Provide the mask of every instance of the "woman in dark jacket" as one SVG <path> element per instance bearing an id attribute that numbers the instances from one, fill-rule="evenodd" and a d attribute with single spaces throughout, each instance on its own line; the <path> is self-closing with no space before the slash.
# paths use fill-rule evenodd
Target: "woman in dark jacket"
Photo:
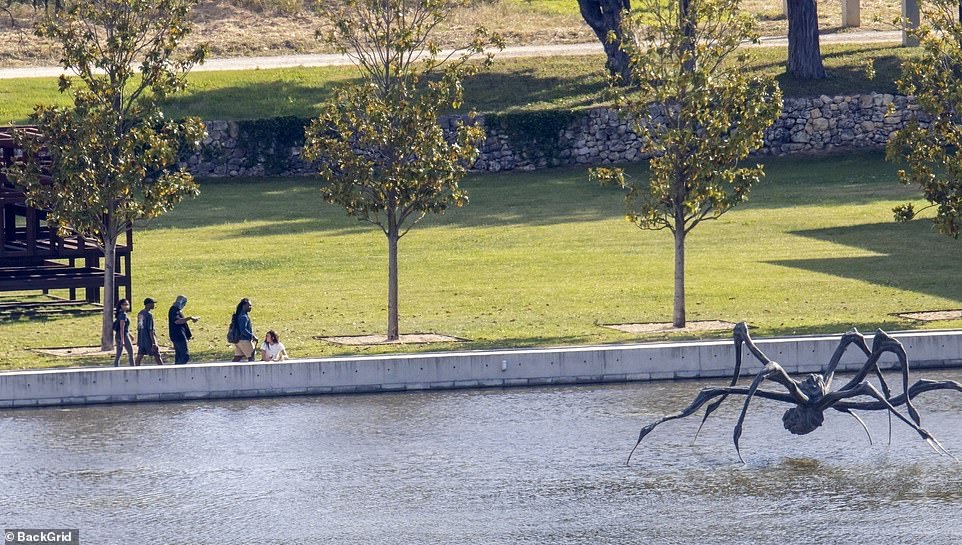
<path id="1" fill-rule="evenodd" d="M 132 339 L 132 335 L 130 331 L 130 320 L 128 314 L 130 307 L 129 301 L 125 298 L 118 300 L 115 312 L 115 320 L 113 326 L 115 337 L 116 351 L 113 365 L 118 368 L 120 359 L 124 349 L 126 348 L 128 357 L 129 365 L 134 366 Z"/>

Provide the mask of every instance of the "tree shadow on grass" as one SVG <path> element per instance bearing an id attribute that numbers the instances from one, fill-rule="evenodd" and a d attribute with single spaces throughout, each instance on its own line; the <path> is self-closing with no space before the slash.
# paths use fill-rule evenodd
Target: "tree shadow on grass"
<path id="1" fill-rule="evenodd" d="M 849 246 L 878 254 L 874 256 L 779 260 L 765 263 L 789 267 L 882 285 L 962 302 L 962 284 L 958 280 L 958 272 L 962 267 L 962 255 L 958 241 L 934 232 L 930 220 L 916 220 L 907 224 L 888 223 L 868 224 L 845 227 L 797 231 L 793 234 L 822 241 Z"/>
<path id="2" fill-rule="evenodd" d="M 234 226 L 223 236 L 237 238 L 306 233 L 316 233 L 331 236 L 353 235 L 378 228 L 347 215 L 342 208 L 325 202 L 320 194 L 321 180 L 310 177 L 240 178 L 202 180 L 200 197 L 180 203 L 171 214 L 152 221 L 147 228 L 200 228 L 214 226 Z M 453 208 L 440 215 L 428 215 L 416 229 L 426 226 L 470 228 L 500 226 L 538 226 L 619 219 L 624 217 L 624 191 L 615 187 L 603 187 L 588 181 L 587 166 L 553 168 L 531 172 L 478 173 L 469 175 L 461 184 L 469 196 L 469 204 L 459 209 Z M 765 209 L 816 205 L 859 204 L 876 202 L 882 199 L 899 200 L 904 199 L 909 190 L 897 183 L 895 165 L 885 162 L 880 151 L 823 157 L 757 158 L 766 164 L 767 176 L 744 206 Z M 649 174 L 644 163 L 623 165 L 630 176 L 643 180 Z"/>
<path id="3" fill-rule="evenodd" d="M 48 322 L 66 318 L 85 317 L 102 313 L 102 305 L 80 301 L 71 301 L 55 297 L 28 292 L 0 296 L 0 322 L 11 323 L 23 320 L 33 322 Z"/>
<path id="4" fill-rule="evenodd" d="M 62 308 L 49 307 L 45 308 L 30 308 L 8 309 L 0 309 L 0 321 L 11 323 L 22 320 L 26 320 L 32 322 L 51 322 L 59 319 L 87 317 L 87 316 L 98 315 L 102 312 L 100 309 L 78 308 Z"/>
<path id="5" fill-rule="evenodd" d="M 235 85 L 210 89 L 191 87 L 184 93 L 168 98 L 164 103 L 164 110 L 168 116 L 176 118 L 195 115 L 202 111 L 205 120 L 234 120 L 266 118 L 287 116 L 310 117 L 316 114 L 319 105 L 331 96 L 336 86 L 347 82 L 343 81 L 333 81 L 315 84 L 298 81 L 286 81 L 281 80 L 265 82 L 239 82 Z"/>
<path id="6" fill-rule="evenodd" d="M 502 226 L 544 226 L 624 219 L 624 191 L 620 188 L 600 186 L 589 181 L 586 167 L 563 167 L 530 173 L 489 174 L 473 176 L 463 185 L 468 191 L 470 204 L 464 208 L 449 211 L 442 215 L 425 217 L 424 224 L 434 226 L 450 226 L 464 228 L 480 228 Z M 628 169 L 647 177 L 646 171 L 641 165 L 629 165 Z"/>
<path id="7" fill-rule="evenodd" d="M 810 206 L 845 206 L 875 203 L 886 200 L 898 201 L 912 198 L 912 190 L 898 183 L 897 174 L 898 166 L 885 160 L 882 151 L 868 151 L 841 154 L 813 155 L 775 157 L 751 157 L 748 161 L 757 161 L 765 166 L 765 177 L 752 191 L 748 201 L 736 208 L 735 212 L 746 208 L 772 210 Z"/>
<path id="8" fill-rule="evenodd" d="M 882 149 L 834 154 L 752 158 L 765 165 L 765 178 L 753 191 L 745 206 L 753 208 L 774 209 L 804 206 L 825 206 L 858 205 L 891 201 L 911 200 L 918 198 L 917 190 L 899 183 L 897 173 L 901 165 L 886 160 Z"/>
<path id="9" fill-rule="evenodd" d="M 758 21 L 783 21 L 787 20 L 787 15 L 780 10 L 779 11 L 766 13 L 755 14 L 755 19 Z"/>
<path id="10" fill-rule="evenodd" d="M 314 232 L 332 236 L 349 235 L 378 228 L 348 216 L 342 208 L 325 202 L 320 194 L 321 180 L 309 177 L 285 178 L 240 178 L 201 180 L 201 196 L 180 203 L 172 212 L 141 227 L 148 229 L 194 229 L 215 226 L 239 226 L 226 236 L 242 237 Z M 467 227 L 482 227 L 496 225 L 545 225 L 619 218 L 624 215 L 622 190 L 589 183 L 586 167 L 564 167 L 534 172 L 515 172 L 495 174 L 472 174 L 462 184 L 469 194 L 470 203 L 461 209 L 453 208 L 440 215 L 427 215 L 421 225 Z M 638 170 L 644 176 L 642 165 L 631 165 L 629 169 Z M 257 225 L 243 226 L 247 222 Z"/>
<path id="11" fill-rule="evenodd" d="M 900 50 L 901 46 L 888 43 L 871 43 L 869 44 L 822 44 L 821 48 L 823 61 L 831 61 L 834 59 L 843 59 L 851 57 L 855 53 L 866 55 L 883 51 L 889 51 Z M 758 64 L 758 68 L 769 68 L 777 66 L 784 66 L 786 61 L 781 59 L 776 62 L 765 64 Z"/>
<path id="12" fill-rule="evenodd" d="M 465 108 L 484 113 L 495 113 L 517 111 L 533 104 L 548 103 L 560 108 L 575 109 L 596 105 L 603 100 L 602 96 L 607 86 L 606 78 L 603 69 L 603 59 L 598 64 L 598 72 L 588 75 L 579 71 L 572 71 L 568 76 L 550 76 L 540 75 L 533 67 L 510 72 L 483 72 L 465 81 Z"/>
<path id="13" fill-rule="evenodd" d="M 234 227 L 225 236 L 232 238 L 237 237 L 313 232 L 323 232 L 327 234 L 352 234 L 364 229 L 357 221 L 346 216 L 342 209 L 324 202 L 320 192 L 320 181 L 311 177 L 265 178 L 222 178 L 200 180 L 201 195 L 178 204 L 171 213 L 138 226 L 139 230 L 198 229 L 215 226 Z M 246 223 L 256 224 L 245 227 Z"/>
<path id="14" fill-rule="evenodd" d="M 865 66 L 826 66 L 827 80 L 815 80 L 800 78 L 786 72 L 777 75 L 776 78 L 786 97 L 797 98 L 825 95 L 829 96 L 878 93 L 896 93 L 897 89 L 894 82 L 899 72 L 899 67 L 902 61 L 897 56 L 884 56 L 872 60 L 872 67 L 876 74 L 876 78 L 871 78 Z"/>
<path id="15" fill-rule="evenodd" d="M 353 225 L 349 227 L 333 227 L 330 222 L 318 219 L 302 219 L 298 220 L 272 222 L 268 225 L 260 225 L 233 230 L 224 236 L 225 239 L 254 239 L 261 237 L 296 235 L 310 233 L 322 233 L 326 237 L 352 236 L 368 231 L 377 230 L 377 227 L 368 223 L 349 219 Z"/>
<path id="16" fill-rule="evenodd" d="M 789 98 L 799 98 L 826 95 L 842 95 L 880 93 L 896 93 L 895 79 L 900 75 L 902 58 L 893 52 L 897 49 L 890 45 L 881 44 L 876 46 L 860 48 L 854 54 L 850 47 L 834 50 L 832 46 L 823 47 L 823 59 L 827 75 L 823 80 L 799 79 L 786 72 L 787 58 L 779 58 L 766 63 L 759 63 L 756 67 L 758 71 L 771 74 L 778 82 L 785 96 Z M 876 77 L 871 77 L 864 62 L 870 62 Z"/>
<path id="17" fill-rule="evenodd" d="M 204 81 L 189 87 L 186 92 L 169 98 L 164 103 L 164 109 L 168 116 L 175 117 L 203 114 L 206 120 L 237 120 L 286 116 L 311 117 L 317 114 L 320 105 L 331 97 L 337 86 L 359 82 L 356 77 L 342 77 L 331 80 L 314 75 L 310 68 L 301 68 L 294 72 L 276 71 L 279 79 L 272 81 L 238 81 L 232 85 L 221 87 L 222 83 L 212 83 L 206 89 Z M 484 113 L 512 111 L 525 108 L 532 104 L 551 104 L 566 108 L 586 107 L 596 103 L 607 85 L 601 61 L 596 72 L 587 76 L 583 70 L 575 69 L 562 76 L 541 74 L 537 69 L 522 66 L 506 71 L 486 71 L 464 81 L 465 99 L 458 113 L 476 111 Z"/>

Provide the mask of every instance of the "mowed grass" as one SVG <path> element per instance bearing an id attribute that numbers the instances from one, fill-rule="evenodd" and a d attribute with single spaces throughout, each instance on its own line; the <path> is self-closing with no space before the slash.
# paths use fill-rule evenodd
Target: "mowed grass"
<path id="1" fill-rule="evenodd" d="M 173 98 L 165 105 L 166 114 L 176 118 L 193 114 L 207 120 L 233 120 L 291 116 L 312 117 L 338 84 L 355 81 L 359 74 L 354 67 L 296 68 L 238 71 L 196 72 L 189 76 L 190 86 L 184 94 Z M 606 104 L 606 83 L 603 55 L 498 59 L 493 69 L 465 82 L 466 97 L 463 112 L 469 109 L 484 113 L 534 111 L 553 109 L 581 109 Z M 813 81 L 798 80 L 785 74 L 786 48 L 763 47 L 750 49 L 753 70 L 777 78 L 786 96 L 792 97 L 880 92 L 894 94 L 902 60 L 918 54 L 917 48 L 904 48 L 891 44 L 842 44 L 822 47 L 828 79 Z M 59 94 L 54 78 L 0 79 L 0 123 L 25 122 L 36 104 L 69 105 L 70 96 Z M 869 65 L 875 70 L 875 77 L 869 77 Z"/>
<path id="2" fill-rule="evenodd" d="M 624 220 L 621 191 L 590 184 L 582 167 L 470 177 L 465 183 L 471 198 L 469 206 L 427 219 L 400 241 L 400 332 L 431 332 L 465 338 L 465 344 L 347 348 L 316 340 L 315 336 L 382 334 L 386 331 L 386 243 L 380 231 L 346 216 L 341 209 L 321 201 L 316 180 L 309 178 L 203 181 L 201 195 L 136 233 L 134 259 L 134 309 L 146 295 L 158 299 L 158 321 L 163 330 L 166 310 L 177 294 L 189 296 L 188 313 L 201 316 L 191 350 L 198 361 L 224 360 L 230 353 L 224 337 L 229 316 L 241 296 L 254 299 L 253 321 L 259 335 L 274 327 L 295 357 L 480 348 L 573 345 L 685 338 L 680 335 L 631 335 L 604 328 L 602 324 L 670 321 L 672 304 L 672 244 L 669 232 L 642 231 Z M 840 333 L 855 325 L 864 330 L 962 326 L 962 320 L 925 324 L 892 316 L 896 312 L 961 308 L 959 242 L 934 233 L 925 219 L 902 225 L 891 222 L 891 207 L 916 195 L 896 182 L 895 168 L 875 153 L 823 158 L 767 159 L 768 175 L 746 204 L 694 230 L 688 238 L 687 271 L 688 320 L 748 320 L 756 337 L 810 333 Z M 54 359 L 31 352 L 36 347 L 96 345 L 99 337 L 99 315 L 5 321 L 0 326 L 5 351 L 0 368 L 109 364 L 106 358 Z M 632 166 L 635 175 L 644 176 L 643 166 Z"/>

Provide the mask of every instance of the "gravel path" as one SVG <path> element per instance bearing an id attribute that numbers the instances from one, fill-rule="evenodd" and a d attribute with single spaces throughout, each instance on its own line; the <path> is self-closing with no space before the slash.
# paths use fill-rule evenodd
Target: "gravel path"
<path id="1" fill-rule="evenodd" d="M 351 63 L 350 59 L 342 55 L 334 54 L 295 54 L 277 56 L 222 58 L 209 59 L 202 65 L 194 68 L 195 71 L 243 70 L 279 68 L 302 66 L 308 67 L 345 65 Z M 498 57 L 565 56 L 599 54 L 603 52 L 600 42 L 578 44 L 518 46 L 509 47 L 497 54 Z M 901 31 L 856 31 L 849 32 L 821 34 L 820 43 L 884 43 L 901 41 Z M 35 77 L 56 77 L 63 73 L 61 67 L 49 66 L 45 67 L 0 68 L 0 79 Z M 787 37 L 764 37 L 757 46 L 768 47 L 787 47 Z"/>

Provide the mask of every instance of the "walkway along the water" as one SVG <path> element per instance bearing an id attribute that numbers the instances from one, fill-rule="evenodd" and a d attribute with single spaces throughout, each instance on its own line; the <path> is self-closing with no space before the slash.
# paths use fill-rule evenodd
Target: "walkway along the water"
<path id="1" fill-rule="evenodd" d="M 419 390 L 642 381 L 666 379 L 730 377 L 734 367 L 734 346 L 729 340 L 536 349 L 452 352 L 295 360 L 281 363 L 222 363 L 128 368 L 100 368 L 8 372 L 0 374 L 0 408 L 160 401 Z M 820 371 L 829 361 L 839 342 L 839 336 L 805 336 L 755 340 L 758 346 L 791 374 Z M 962 330 L 893 332 L 906 349 L 912 369 L 962 366 Z M 856 370 L 865 363 L 865 356 L 852 346 L 843 357 L 839 370 Z M 743 375 L 755 375 L 762 367 L 744 348 Z M 885 369 L 898 363 L 894 355 L 886 354 L 880 362 Z"/>

